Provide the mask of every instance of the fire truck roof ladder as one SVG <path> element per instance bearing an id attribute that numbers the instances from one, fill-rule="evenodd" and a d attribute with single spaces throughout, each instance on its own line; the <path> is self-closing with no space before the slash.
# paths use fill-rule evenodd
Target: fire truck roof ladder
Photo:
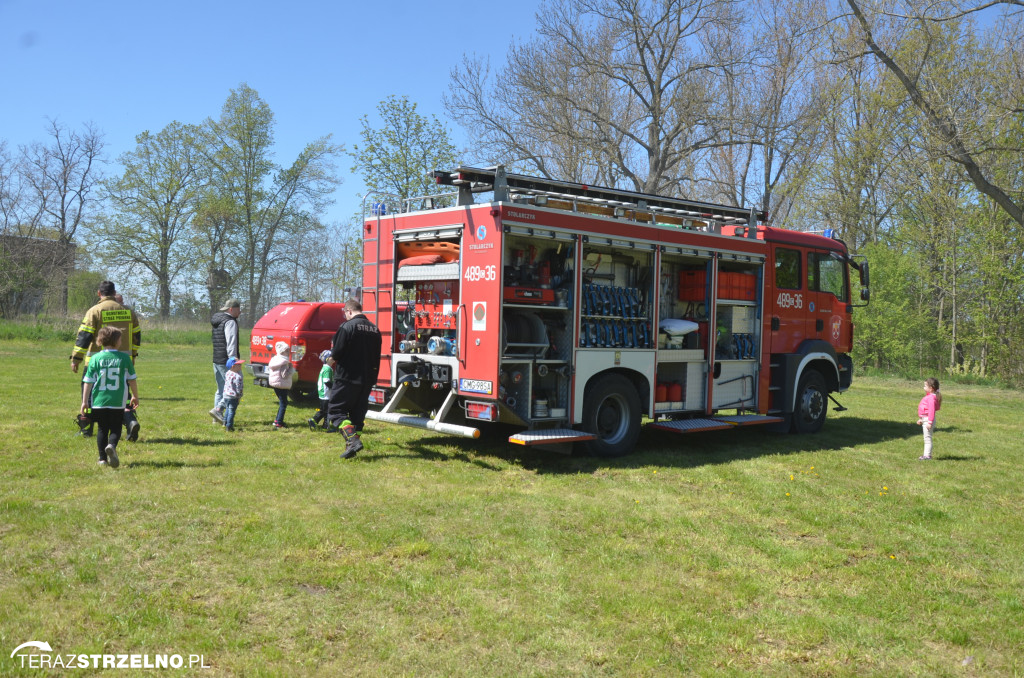
<path id="1" fill-rule="evenodd" d="M 456 186 L 459 192 L 458 205 L 473 205 L 473 194 L 493 191 L 495 202 L 508 201 L 515 195 L 534 196 L 540 206 L 546 198 L 576 202 L 583 202 L 613 209 L 617 217 L 629 209 L 672 216 L 687 219 L 705 219 L 724 225 L 744 225 L 756 227 L 757 221 L 766 219 L 764 212 L 739 207 L 588 185 L 509 173 L 505 172 L 503 164 L 489 168 L 458 167 L 453 171 L 434 171 L 433 175 L 437 184 Z M 755 229 L 748 229 L 752 236 Z"/>

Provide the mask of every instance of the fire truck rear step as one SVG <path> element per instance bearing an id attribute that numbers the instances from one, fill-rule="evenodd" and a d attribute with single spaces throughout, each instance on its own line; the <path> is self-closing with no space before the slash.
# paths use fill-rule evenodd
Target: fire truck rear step
<path id="1" fill-rule="evenodd" d="M 452 424 L 441 421 L 448 413 L 456 399 L 456 394 L 454 390 L 450 391 L 444 402 L 433 418 L 395 412 L 396 406 L 400 403 L 409 387 L 409 383 L 402 383 L 382 410 L 378 411 L 369 410 L 366 414 L 366 419 L 391 423 L 435 431 L 441 433 L 476 439 L 480 437 L 480 430 L 474 427 Z"/>
<path id="2" fill-rule="evenodd" d="M 783 418 L 770 416 L 756 415 L 734 415 L 727 416 L 669 421 L 662 421 L 647 425 L 651 428 L 679 433 L 686 433 L 729 429 L 735 427 L 763 424 L 778 423 L 783 422 Z"/>
<path id="3" fill-rule="evenodd" d="M 564 428 L 562 429 L 549 429 L 526 431 L 510 436 L 508 440 L 512 443 L 527 446 L 582 442 L 597 439 L 594 434 Z"/>

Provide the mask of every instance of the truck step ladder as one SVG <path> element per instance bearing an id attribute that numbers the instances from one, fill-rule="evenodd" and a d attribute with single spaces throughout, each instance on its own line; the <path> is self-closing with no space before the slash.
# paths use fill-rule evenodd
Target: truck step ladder
<path id="1" fill-rule="evenodd" d="M 729 429 L 738 427 L 763 424 L 779 423 L 785 420 L 780 417 L 757 415 L 730 415 L 705 418 L 687 419 L 656 422 L 646 425 L 650 428 L 678 433 L 687 433 Z"/>

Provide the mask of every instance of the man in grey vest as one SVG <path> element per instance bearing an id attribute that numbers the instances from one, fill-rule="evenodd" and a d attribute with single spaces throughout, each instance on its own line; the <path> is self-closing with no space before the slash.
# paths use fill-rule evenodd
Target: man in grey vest
<path id="1" fill-rule="evenodd" d="M 222 403 L 227 359 L 232 358 L 239 359 L 239 335 L 237 318 L 240 314 L 240 301 L 235 298 L 229 298 L 218 312 L 211 317 L 213 353 L 213 366 L 217 387 L 213 407 L 209 412 L 214 421 L 220 423 L 224 421 L 223 415 L 224 407 Z"/>

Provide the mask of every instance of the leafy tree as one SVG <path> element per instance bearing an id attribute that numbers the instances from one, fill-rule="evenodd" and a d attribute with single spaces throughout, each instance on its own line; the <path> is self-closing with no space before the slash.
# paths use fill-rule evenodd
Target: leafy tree
<path id="1" fill-rule="evenodd" d="M 272 111 L 256 90 L 243 83 L 239 88 L 231 91 L 218 119 L 207 119 L 205 126 L 207 154 L 212 167 L 211 188 L 221 207 L 230 210 L 230 238 L 237 238 L 241 244 L 244 267 L 239 276 L 244 283 L 248 309 L 258 318 L 270 304 L 266 294 L 270 277 L 278 272 L 277 265 L 283 258 L 282 242 L 291 234 L 302 233 L 330 202 L 330 195 L 339 181 L 335 176 L 333 162 L 342 149 L 330 143 L 330 136 L 322 137 L 308 144 L 289 167 L 275 165 L 272 158 L 274 118 Z"/>
<path id="2" fill-rule="evenodd" d="M 361 144 L 354 144 L 349 154 L 353 161 L 352 171 L 358 173 L 371 191 L 396 195 L 402 200 L 432 194 L 436 187 L 429 173 L 435 169 L 449 168 L 455 164 L 457 152 L 444 125 L 433 114 L 428 118 L 417 113 L 417 104 L 409 100 L 407 96 L 397 97 L 392 95 L 379 103 L 377 109 L 381 122 L 380 128 L 372 126 L 367 115 L 361 118 Z"/>
<path id="3" fill-rule="evenodd" d="M 195 268 L 193 272 L 198 280 L 207 290 L 208 310 L 212 313 L 220 307 L 247 266 L 244 257 L 245 245 L 233 237 L 237 229 L 236 211 L 232 199 L 214 193 L 213 186 L 207 185 L 190 232 L 191 248 L 195 256 Z M 243 307 L 243 315 L 250 310 Z"/>
<path id="4" fill-rule="evenodd" d="M 136 150 L 122 154 L 118 160 L 125 167 L 122 175 L 104 182 L 107 197 L 114 211 L 96 232 L 95 248 L 118 258 L 130 270 L 139 266 L 151 274 L 156 284 L 159 313 L 165 319 L 170 316 L 173 284 L 195 264 L 187 234 L 199 206 L 203 181 L 200 164 L 204 158 L 197 147 L 198 140 L 197 127 L 173 122 L 155 135 L 146 131 L 136 136 Z"/>

